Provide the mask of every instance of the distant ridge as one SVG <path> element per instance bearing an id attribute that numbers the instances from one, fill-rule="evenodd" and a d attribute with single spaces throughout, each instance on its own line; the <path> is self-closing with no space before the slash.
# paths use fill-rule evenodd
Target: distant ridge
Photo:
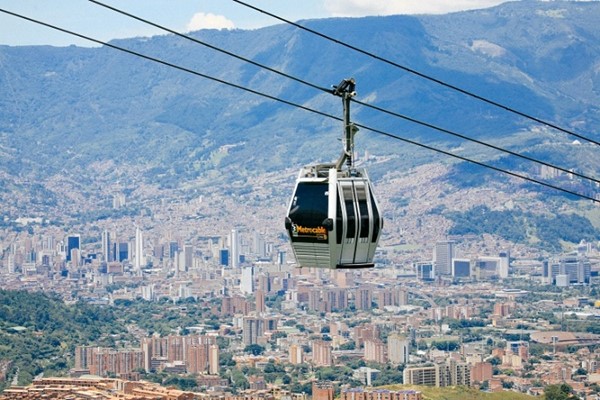
<path id="1" fill-rule="evenodd" d="M 340 123 L 106 48 L 93 48 L 34 46 L 0 48 L 0 163 L 0 177 L 9 188 L 24 184 L 17 178 L 42 182 L 55 174 L 75 174 L 78 180 L 93 182 L 99 179 L 96 163 L 132 166 L 146 183 L 174 189 L 211 171 L 231 171 L 231 175 L 216 174 L 225 183 L 242 170 L 260 174 L 338 156 L 339 148 L 334 144 L 341 130 Z M 307 26 L 445 81 L 598 139 L 600 92 L 600 38 L 598 2 L 529 2 L 509 2 L 493 8 L 434 16 L 401 16 L 327 19 L 302 21 Z M 583 154 L 564 153 L 571 139 L 543 128 L 535 128 L 524 142 L 522 132 L 531 130 L 532 123 L 284 24 L 256 30 L 206 30 L 192 33 L 202 40 L 324 87 L 354 76 L 361 100 L 478 138 L 490 140 L 512 149 L 533 152 L 541 158 L 566 162 L 591 174 L 599 169 L 586 161 L 593 158 L 593 148 L 584 145 Z M 115 44 L 335 115 L 341 115 L 339 100 L 178 37 L 166 35 L 152 38 L 117 40 Z M 460 147 L 463 155 L 493 159 L 499 156 L 433 131 L 357 106 L 352 113 L 355 121 L 400 135 L 445 147 Z M 357 149 L 389 158 L 389 162 L 372 168 L 375 180 L 390 169 L 405 168 L 446 158 L 386 140 L 371 132 L 359 133 Z M 395 157 L 408 151 L 419 157 Z M 128 174 L 129 166 L 118 174 Z M 56 196 L 51 189 L 46 198 Z M 117 179 L 105 174 L 102 179 Z"/>

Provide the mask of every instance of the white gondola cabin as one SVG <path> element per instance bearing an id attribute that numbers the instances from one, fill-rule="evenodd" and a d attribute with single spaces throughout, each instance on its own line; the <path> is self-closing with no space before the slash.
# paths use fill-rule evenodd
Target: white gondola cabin
<path id="1" fill-rule="evenodd" d="M 304 167 L 300 171 L 288 209 L 285 224 L 297 262 L 300 267 L 319 268 L 366 268 L 374 266 L 373 259 L 383 226 L 383 221 L 366 170 L 352 166 L 353 137 L 357 130 L 349 121 L 349 100 L 354 94 L 354 81 L 346 80 L 334 89 L 334 94 L 344 97 L 346 132 L 345 149 L 337 164 L 320 164 Z M 347 168 L 343 168 L 345 161 Z"/>

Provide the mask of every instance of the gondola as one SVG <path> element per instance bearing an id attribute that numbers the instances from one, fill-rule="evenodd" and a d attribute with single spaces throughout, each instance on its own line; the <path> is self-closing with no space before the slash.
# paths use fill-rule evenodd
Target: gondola
<path id="1" fill-rule="evenodd" d="M 352 157 L 354 146 L 353 138 L 358 129 L 350 122 L 349 113 L 350 100 L 355 94 L 355 84 L 353 79 L 346 79 L 332 90 L 333 94 L 342 97 L 344 106 L 345 141 L 343 153 L 335 164 L 317 164 L 303 167 L 299 173 L 285 220 L 285 228 L 288 233 L 296 261 L 300 267 L 341 269 L 348 268 L 368 268 L 374 266 L 373 259 L 383 226 L 383 220 L 365 168 L 355 168 Z"/>

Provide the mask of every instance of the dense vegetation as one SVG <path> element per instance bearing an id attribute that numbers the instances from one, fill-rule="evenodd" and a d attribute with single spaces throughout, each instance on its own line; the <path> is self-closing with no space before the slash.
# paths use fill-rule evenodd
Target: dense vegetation
<path id="1" fill-rule="evenodd" d="M 445 387 L 410 386 L 408 388 L 418 390 L 422 392 L 425 399 L 432 400 L 522 400 L 540 398 L 524 394 L 510 391 L 504 392 L 485 392 L 472 388 L 468 388 L 463 386 Z M 395 390 L 403 390 L 407 389 L 407 386 L 394 386 L 389 387 Z"/>
<path id="2" fill-rule="evenodd" d="M 65 372 L 72 362 L 70 358 L 74 351 L 75 346 L 85 344 L 102 344 L 110 334 L 119 334 L 127 331 L 117 320 L 112 309 L 93 306 L 80 302 L 69 306 L 56 296 L 40 293 L 31 293 L 24 291 L 12 291 L 0 290 L 0 361 L 13 361 L 8 372 L 9 377 L 13 376 L 18 369 L 18 384 L 28 384 L 37 374 L 53 375 Z"/>
<path id="3" fill-rule="evenodd" d="M 470 234 L 479 235 L 486 233 L 494 234 L 507 240 L 514 242 L 536 244 L 547 250 L 561 250 L 561 241 L 577 243 L 583 240 L 592 241 L 600 235 L 600 231 L 595 228 L 587 218 L 576 214 L 559 214 L 555 215 L 537 214 L 516 209 L 499 211 L 492 210 L 485 206 L 477 206 L 465 212 L 445 212 L 445 216 L 452 220 L 454 224 L 448 233 L 452 235 L 466 235 Z"/>
<path id="4" fill-rule="evenodd" d="M 545 400 L 560 400 L 579 399 L 579 397 L 573 394 L 573 390 L 571 386 L 567 384 L 563 383 L 564 384 L 558 384 L 550 385 L 545 388 Z"/>
<path id="5" fill-rule="evenodd" d="M 142 300 L 130 301 L 117 301 L 115 305 L 108 307 L 92 305 L 83 302 L 67 305 L 58 296 L 33 292 L 0 290 L 0 361 L 12 361 L 7 375 L 11 379 L 18 373 L 18 384 L 27 384 L 37 375 L 43 372 L 45 376 L 59 375 L 67 372 L 74 364 L 72 357 L 75 347 L 79 345 L 117 346 L 121 343 L 137 343 L 138 339 L 129 333 L 127 326 L 137 326 L 149 334 L 156 333 L 166 335 L 176 333 L 187 334 L 186 327 L 194 326 L 201 322 L 211 328 L 219 326 L 215 316 L 211 314 L 209 307 L 199 304 L 191 299 L 175 304 L 166 300 L 156 303 L 147 302 Z"/>

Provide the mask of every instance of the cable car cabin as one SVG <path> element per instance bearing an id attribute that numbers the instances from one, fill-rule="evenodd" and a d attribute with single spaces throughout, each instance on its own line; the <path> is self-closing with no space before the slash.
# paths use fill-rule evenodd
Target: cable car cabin
<path id="1" fill-rule="evenodd" d="M 294 192 L 289 206 L 285 224 L 297 262 L 301 267 L 320 268 L 366 268 L 374 266 L 373 259 L 383 224 L 370 182 L 364 169 L 338 171 L 332 163 L 305 167 L 300 171 Z"/>

